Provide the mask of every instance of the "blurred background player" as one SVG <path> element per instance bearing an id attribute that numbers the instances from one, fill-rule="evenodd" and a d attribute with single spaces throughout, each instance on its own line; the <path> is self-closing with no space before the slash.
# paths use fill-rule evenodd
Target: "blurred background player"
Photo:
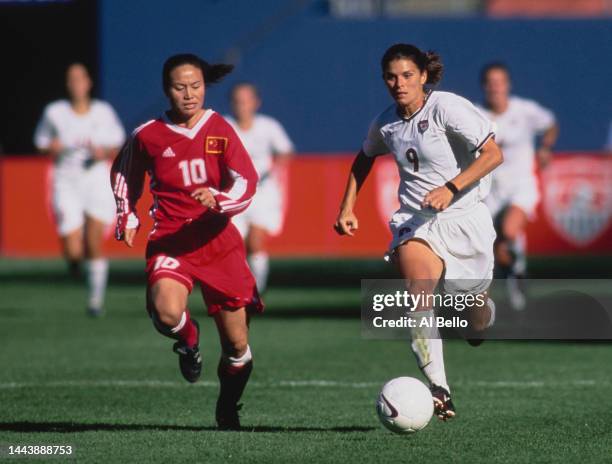
<path id="1" fill-rule="evenodd" d="M 58 100 L 47 105 L 35 131 L 34 142 L 38 149 L 53 159 L 52 186 L 52 204 L 58 232 L 61 238 L 63 253 L 73 275 L 78 275 L 80 262 L 85 257 L 89 290 L 88 309 L 89 314 L 97 316 L 102 314 L 108 271 L 108 261 L 102 256 L 102 244 L 106 229 L 113 221 L 115 214 L 115 204 L 109 183 L 110 163 L 117 153 L 125 137 L 124 130 L 112 107 L 106 102 L 91 98 L 92 81 L 86 67 L 78 62 L 69 66 L 66 73 L 67 100 Z"/>
<path id="2" fill-rule="evenodd" d="M 199 348 L 199 325 L 190 315 L 186 305 L 194 282 L 199 282 L 209 315 L 214 317 L 223 350 L 217 370 L 221 386 L 216 411 L 216 418 L 219 429 L 239 429 L 238 403 L 252 370 L 252 357 L 248 342 L 249 311 L 263 311 L 254 279 L 247 265 L 243 241 L 229 218 L 247 208 L 255 191 L 258 178 L 251 160 L 231 126 L 215 110 L 203 108 L 207 86 L 219 81 L 234 68 L 223 64 L 211 65 L 191 53 L 169 57 L 163 67 L 163 88 L 172 108 L 163 115 L 138 127 L 115 161 L 111 178 L 117 202 L 117 238 L 132 248 L 139 223 L 135 207 L 142 193 L 145 172 L 149 172 L 154 202 L 150 210 L 155 223 L 149 237 L 146 252 L 148 281 L 147 292 L 147 309 L 156 328 L 161 334 L 178 340 L 173 349 L 179 356 L 179 368 L 188 382 L 196 382 L 201 374 L 202 360 Z"/>
<path id="3" fill-rule="evenodd" d="M 249 264 L 254 275 L 260 292 L 265 291 L 269 269 L 269 259 L 267 247 L 267 237 L 278 233 L 282 225 L 282 193 L 277 180 L 278 170 L 285 166 L 293 153 L 294 147 L 282 125 L 272 117 L 257 113 L 261 105 L 261 100 L 257 89 L 252 83 L 242 82 L 233 87 L 230 96 L 232 115 L 226 117 L 242 141 L 253 162 L 259 177 L 259 183 L 252 204 L 247 211 L 234 217 L 233 221 L 245 240 Z"/>
<path id="4" fill-rule="evenodd" d="M 444 286 L 447 291 L 480 294 L 487 303 L 479 310 L 472 308 L 469 312 L 473 329 L 479 332 L 490 326 L 494 320 L 494 303 L 486 295 L 493 273 L 493 245 L 495 233 L 490 213 L 481 200 L 480 180 L 503 162 L 502 154 L 495 141 L 491 122 L 467 100 L 455 94 L 425 89 L 426 84 L 435 85 L 440 81 L 443 67 L 438 55 L 432 52 L 423 52 L 413 45 L 395 44 L 387 50 L 381 59 L 382 77 L 394 103 L 377 116 L 371 125 L 366 139 L 352 166 L 335 228 L 339 234 L 352 236 L 358 228 L 358 221 L 353 211 L 358 192 L 373 166 L 376 156 L 392 152 L 400 174 L 398 193 L 401 205 L 390 220 L 392 238 L 388 253 L 396 263 L 412 294 L 431 295 L 444 274 Z M 456 415 L 446 376 L 441 338 L 437 327 L 424 331 L 417 327 L 411 330 L 411 346 L 419 366 L 429 382 L 433 397 L 435 414 L 443 421 Z M 423 317 L 433 317 L 433 307 L 424 304 L 415 310 Z"/>
<path id="5" fill-rule="evenodd" d="M 507 278 L 506 283 L 511 306 L 516 310 L 524 309 L 526 302 L 518 278 L 523 277 L 526 271 L 526 237 L 525 230 L 528 220 L 533 219 L 539 199 L 538 183 L 536 173 L 536 161 L 540 168 L 545 168 L 550 160 L 552 148 L 558 136 L 558 127 L 553 113 L 531 100 L 511 95 L 511 85 L 510 72 L 504 64 L 499 62 L 486 65 L 481 72 L 481 83 L 485 98 L 484 107 L 480 109 L 496 124 L 496 141 L 504 153 L 504 163 L 492 173 L 492 181 L 491 190 L 485 201 L 493 216 L 497 232 L 495 251 L 497 270 L 500 278 Z M 539 147 L 535 149 L 535 140 L 541 135 Z"/>

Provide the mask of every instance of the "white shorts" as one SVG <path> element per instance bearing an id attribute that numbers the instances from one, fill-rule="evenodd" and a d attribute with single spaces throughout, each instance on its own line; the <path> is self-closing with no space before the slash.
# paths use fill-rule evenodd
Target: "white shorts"
<path id="1" fill-rule="evenodd" d="M 519 208 L 526 214 L 529 219 L 533 219 L 540 198 L 537 179 L 534 175 L 529 175 L 516 182 L 509 183 L 501 182 L 494 178 L 489 195 L 484 200 L 490 211 L 492 216 L 494 217 L 505 208 L 511 205 Z"/>
<path id="2" fill-rule="evenodd" d="M 282 202 L 280 189 L 274 178 L 269 177 L 258 185 L 256 193 L 250 206 L 242 213 L 233 217 L 232 220 L 234 224 L 238 229 L 243 238 L 246 236 L 251 225 L 265 229 L 269 234 L 274 235 L 278 234 L 282 225 Z"/>
<path id="3" fill-rule="evenodd" d="M 465 211 L 450 212 L 443 215 L 429 216 L 400 210 L 394 214 L 389 224 L 393 237 L 390 246 L 390 254 L 394 253 L 397 247 L 409 240 L 416 238 L 425 241 L 438 256 L 443 260 L 445 268 L 444 279 L 445 292 L 452 293 L 459 291 L 477 294 L 484 292 L 490 285 L 493 275 L 494 260 L 493 247 L 496 236 L 491 216 L 486 206 L 480 201 L 472 209 Z"/>
<path id="4" fill-rule="evenodd" d="M 85 214 L 106 224 L 111 224 L 115 218 L 116 206 L 110 183 L 110 164 L 105 162 L 97 162 L 88 168 L 73 171 L 55 170 L 52 183 L 52 205 L 59 235 L 64 236 L 84 226 Z"/>

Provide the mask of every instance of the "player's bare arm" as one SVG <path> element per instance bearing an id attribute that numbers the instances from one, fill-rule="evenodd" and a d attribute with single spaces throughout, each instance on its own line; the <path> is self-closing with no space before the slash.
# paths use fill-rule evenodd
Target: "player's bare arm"
<path id="1" fill-rule="evenodd" d="M 98 161 L 107 160 L 113 161 L 118 154 L 120 150 L 120 147 L 106 147 L 90 144 L 89 148 L 93 158 Z"/>
<path id="2" fill-rule="evenodd" d="M 132 228 L 134 229 L 125 229 L 124 234 L 123 240 L 126 245 L 131 248 L 133 248 L 134 244 L 134 240 L 138 229 L 136 228 Z"/>
<path id="3" fill-rule="evenodd" d="M 351 168 L 344 196 L 340 207 L 340 211 L 334 227 L 337 233 L 341 235 L 346 235 L 353 236 L 358 227 L 358 221 L 353 211 L 358 192 L 369 174 L 376 158 L 369 158 L 361 150 L 356 157 Z"/>
<path id="4" fill-rule="evenodd" d="M 50 156 L 54 160 L 59 157 L 61 153 L 65 147 L 58 138 L 54 138 L 51 142 L 48 147 L 40 151 L 42 154 Z"/>
<path id="5" fill-rule="evenodd" d="M 424 198 L 422 204 L 423 208 L 432 208 L 441 211 L 447 208 L 450 204 L 454 196 L 468 186 L 481 179 L 489 173 L 503 162 L 503 155 L 500 149 L 493 139 L 489 139 L 481 149 L 481 153 L 467 169 L 463 171 L 444 186 L 438 187 L 429 192 Z"/>
<path id="6" fill-rule="evenodd" d="M 274 158 L 274 163 L 275 167 L 283 167 L 288 165 L 291 159 L 294 155 L 294 153 L 292 152 L 288 152 L 284 153 L 280 153 L 275 155 Z"/>
<path id="7" fill-rule="evenodd" d="M 542 136 L 540 145 L 536 153 L 536 157 L 540 168 L 545 168 L 550 162 L 552 155 L 552 148 L 556 142 L 559 134 L 559 126 L 556 124 L 554 124 L 545 131 Z"/>

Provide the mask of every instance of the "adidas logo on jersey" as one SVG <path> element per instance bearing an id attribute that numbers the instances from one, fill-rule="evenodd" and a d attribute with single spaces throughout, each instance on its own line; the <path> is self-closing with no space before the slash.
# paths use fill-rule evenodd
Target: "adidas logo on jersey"
<path id="1" fill-rule="evenodd" d="M 168 158 L 176 156 L 174 152 L 171 147 L 167 147 L 162 154 L 162 157 Z"/>

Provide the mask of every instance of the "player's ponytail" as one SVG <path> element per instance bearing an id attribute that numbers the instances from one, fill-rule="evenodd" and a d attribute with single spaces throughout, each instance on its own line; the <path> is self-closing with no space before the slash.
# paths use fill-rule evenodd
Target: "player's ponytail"
<path id="1" fill-rule="evenodd" d="M 221 81 L 225 76 L 233 71 L 234 67 L 233 65 L 223 64 L 210 64 L 203 60 L 202 59 L 204 67 L 203 72 L 205 80 L 205 85 L 210 85 Z"/>
<path id="2" fill-rule="evenodd" d="M 164 93 L 168 94 L 171 82 L 170 75 L 173 70 L 178 67 L 184 65 L 191 65 L 200 69 L 202 72 L 206 86 L 219 82 L 234 69 L 234 65 L 222 64 L 211 64 L 194 54 L 179 54 L 168 57 L 163 66 L 162 77 L 162 82 Z"/>
<path id="3" fill-rule="evenodd" d="M 421 72 L 427 71 L 427 84 L 435 85 L 440 82 L 442 76 L 443 66 L 439 55 L 432 51 L 424 52 L 414 45 L 401 43 L 393 45 L 386 50 L 381 60 L 381 67 L 384 74 L 390 62 L 399 59 L 407 59 L 413 62 L 418 67 Z"/>
<path id="4" fill-rule="evenodd" d="M 443 65 L 441 61 L 440 56 L 435 52 L 430 50 L 425 53 L 426 64 L 425 67 L 428 75 L 426 83 L 428 84 L 435 85 L 441 81 L 443 70 Z"/>

